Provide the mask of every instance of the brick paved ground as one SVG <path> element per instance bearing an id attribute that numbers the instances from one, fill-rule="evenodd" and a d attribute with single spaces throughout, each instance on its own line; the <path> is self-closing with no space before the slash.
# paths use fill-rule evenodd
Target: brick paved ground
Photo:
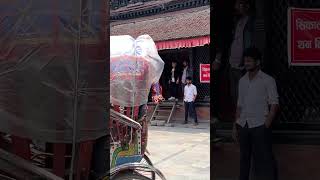
<path id="1" fill-rule="evenodd" d="M 149 132 L 148 150 L 151 154 L 150 157 L 156 167 L 160 169 L 164 174 L 168 180 L 210 180 L 210 143 L 209 145 L 210 134 L 208 124 L 200 123 L 201 129 L 191 128 L 186 128 L 182 126 L 168 127 L 150 127 Z"/>

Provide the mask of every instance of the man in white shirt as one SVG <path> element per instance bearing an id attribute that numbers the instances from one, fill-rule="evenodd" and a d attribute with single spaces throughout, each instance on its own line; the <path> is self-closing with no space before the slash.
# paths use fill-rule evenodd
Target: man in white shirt
<path id="1" fill-rule="evenodd" d="M 191 77 L 187 77 L 186 80 L 187 84 L 184 89 L 184 94 L 185 112 L 185 120 L 184 124 L 187 124 L 188 122 L 188 118 L 189 112 L 192 116 L 193 114 L 194 121 L 194 125 L 198 125 L 196 109 L 195 108 L 195 100 L 197 96 L 197 90 L 196 86 L 192 84 L 192 79 Z"/>
<path id="2" fill-rule="evenodd" d="M 256 179 L 263 180 L 273 180 L 277 179 L 277 170 L 275 165 L 275 161 L 272 150 L 272 141 L 271 124 L 278 110 L 279 106 L 277 89 L 275 80 L 270 76 L 260 70 L 260 66 L 261 54 L 257 48 L 248 48 L 244 54 L 245 66 L 247 73 L 240 79 L 239 86 L 239 94 L 236 117 L 236 121 L 233 128 L 233 138 L 240 143 L 240 180 L 249 180 L 251 166 L 253 168 Z M 253 162 L 253 167 L 251 163 L 251 162 Z"/>

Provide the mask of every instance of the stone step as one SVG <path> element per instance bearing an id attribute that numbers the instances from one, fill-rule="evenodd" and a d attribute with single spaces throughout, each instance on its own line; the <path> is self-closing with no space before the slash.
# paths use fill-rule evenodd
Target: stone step
<path id="1" fill-rule="evenodd" d="M 157 109 L 156 112 L 171 112 L 171 109 Z"/>
<path id="2" fill-rule="evenodd" d="M 158 109 L 172 109 L 172 106 L 159 106 Z"/>
<path id="3" fill-rule="evenodd" d="M 164 120 L 168 119 L 169 116 L 166 116 L 156 115 L 155 114 L 154 119 L 156 119 L 161 120 L 159 119 Z"/>
<path id="4" fill-rule="evenodd" d="M 165 126 L 168 127 L 174 127 L 174 124 L 170 123 L 166 123 Z"/>
<path id="5" fill-rule="evenodd" d="M 165 126 L 165 121 L 157 120 L 153 120 L 155 121 L 151 121 L 151 126 Z"/>

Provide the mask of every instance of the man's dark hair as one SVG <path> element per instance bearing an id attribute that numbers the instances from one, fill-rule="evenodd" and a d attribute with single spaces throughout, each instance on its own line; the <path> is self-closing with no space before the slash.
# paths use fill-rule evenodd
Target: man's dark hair
<path id="1" fill-rule="evenodd" d="M 254 47 L 249 47 L 251 48 L 247 48 L 244 52 L 243 57 L 250 57 L 254 59 L 255 61 L 260 60 L 261 60 L 262 56 L 260 50 L 258 48 Z"/>
<path id="2" fill-rule="evenodd" d="M 189 75 L 187 78 L 186 76 L 186 80 L 188 80 L 192 81 L 192 79 Z"/>
<path id="3" fill-rule="evenodd" d="M 177 61 L 175 60 L 173 60 L 172 63 L 177 63 Z"/>

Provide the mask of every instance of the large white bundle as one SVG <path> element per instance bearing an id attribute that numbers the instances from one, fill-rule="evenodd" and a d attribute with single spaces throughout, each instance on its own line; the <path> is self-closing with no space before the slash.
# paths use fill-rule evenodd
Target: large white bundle
<path id="1" fill-rule="evenodd" d="M 110 40 L 110 99 L 112 104 L 116 105 L 129 107 L 142 105 L 147 103 L 150 90 L 152 84 L 158 82 L 164 67 L 164 63 L 158 53 L 155 43 L 149 35 L 145 35 L 139 36 L 136 40 L 130 36 L 126 35 L 124 36 L 111 36 Z"/>

